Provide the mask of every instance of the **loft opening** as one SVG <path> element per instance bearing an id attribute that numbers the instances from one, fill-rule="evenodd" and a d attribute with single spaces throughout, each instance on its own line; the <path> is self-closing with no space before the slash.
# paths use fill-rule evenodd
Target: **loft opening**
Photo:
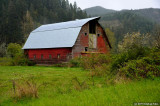
<path id="1" fill-rule="evenodd" d="M 96 34 L 96 21 L 94 20 L 92 21 L 90 21 L 89 24 L 89 33 L 92 34 Z"/>

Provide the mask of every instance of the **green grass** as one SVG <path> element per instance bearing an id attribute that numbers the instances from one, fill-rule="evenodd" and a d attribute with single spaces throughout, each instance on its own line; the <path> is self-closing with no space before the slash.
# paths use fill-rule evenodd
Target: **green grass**
<path id="1" fill-rule="evenodd" d="M 105 105 L 120 106 L 118 105 L 129 106 L 133 106 L 134 101 L 135 102 L 160 102 L 160 78 L 156 78 L 153 80 L 149 80 L 133 81 L 125 84 L 107 85 L 104 84 L 104 79 L 99 77 L 95 77 L 95 86 L 92 86 L 92 81 L 89 80 L 89 73 L 79 68 L 69 68 L 47 67 L 41 67 L 33 66 L 35 67 L 19 66 L 0 66 L 0 105 L 5 106 L 12 105 L 31 105 L 35 106 L 39 105 L 41 106 L 48 105 L 52 106 L 53 105 L 57 106 L 62 105 L 74 106 L 77 105 L 92 105 Z M 22 76 L 25 80 L 26 79 L 34 78 L 34 80 L 38 85 L 45 84 L 39 88 L 39 98 L 36 99 L 34 98 L 27 99 L 27 98 L 17 101 L 12 98 L 12 91 L 13 93 L 12 85 L 11 81 L 12 79 L 21 80 Z M 88 86 L 88 88 L 80 91 L 75 90 L 75 86 L 73 82 L 73 78 L 74 78 L 77 77 L 80 81 L 81 82 L 85 81 Z"/>

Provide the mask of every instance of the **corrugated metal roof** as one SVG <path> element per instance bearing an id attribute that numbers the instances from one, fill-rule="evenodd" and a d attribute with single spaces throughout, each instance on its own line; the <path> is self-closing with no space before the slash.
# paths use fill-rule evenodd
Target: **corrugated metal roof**
<path id="1" fill-rule="evenodd" d="M 99 19 L 101 17 L 92 17 L 94 18 L 90 18 L 78 20 L 65 22 L 52 24 L 43 25 L 33 31 L 32 31 L 27 40 L 23 48 L 24 49 L 28 49 L 49 48 L 56 48 L 69 47 L 73 47 L 78 36 L 82 26 L 86 23 L 90 21 L 95 19 Z"/>

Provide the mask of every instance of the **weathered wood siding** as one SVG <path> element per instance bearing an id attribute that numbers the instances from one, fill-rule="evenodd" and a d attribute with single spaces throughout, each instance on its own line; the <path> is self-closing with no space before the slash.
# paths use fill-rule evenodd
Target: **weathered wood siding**
<path id="1" fill-rule="evenodd" d="M 107 53 L 109 51 L 109 47 L 108 43 L 109 44 L 107 40 L 107 37 L 103 29 L 97 21 L 96 26 L 96 34 L 93 36 L 96 36 L 96 43 L 91 44 L 94 46 L 92 49 L 91 47 L 90 49 L 89 38 L 90 34 L 89 33 L 89 23 L 86 23 L 82 28 L 77 39 L 75 44 L 72 49 L 72 57 L 78 57 L 82 55 L 82 51 L 84 55 L 85 49 L 85 47 L 88 47 L 88 52 L 92 52 Z M 93 44 L 97 44 L 96 46 Z M 95 39 L 94 37 L 93 42 Z M 97 48 L 93 48 L 95 47 L 96 47 Z"/>

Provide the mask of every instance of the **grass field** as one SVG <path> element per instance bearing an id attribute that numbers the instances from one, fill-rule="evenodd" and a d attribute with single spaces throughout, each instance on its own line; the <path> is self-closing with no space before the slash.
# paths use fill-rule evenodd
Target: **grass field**
<path id="1" fill-rule="evenodd" d="M 51 106 L 56 105 L 54 106 L 64 105 L 71 106 L 80 105 L 84 106 L 84 105 L 88 106 L 97 105 L 103 106 L 101 105 L 121 106 L 119 105 L 128 106 L 133 106 L 134 101 L 135 102 L 160 102 L 160 78 L 155 78 L 154 80 L 150 80 L 132 81 L 127 83 L 123 83 L 114 85 L 105 85 L 105 81 L 104 78 L 96 77 L 94 78 L 95 84 L 95 86 L 93 86 L 89 76 L 89 72 L 83 70 L 79 68 L 69 68 L 47 67 L 40 67 L 36 66 L 32 67 L 22 66 L 0 66 L 0 105 L 4 106 L 12 105 L 10 106 L 16 105 L 14 106 L 22 105 L 45 106 L 43 105 Z M 13 95 L 12 80 L 21 81 L 23 80 L 21 79 L 33 79 L 34 81 L 37 85 L 41 85 L 38 90 L 38 98 L 25 98 L 18 100 L 13 99 Z M 77 85 L 76 83 L 75 78 L 79 80 L 76 82 L 81 84 Z M 80 89 L 79 86 L 83 86 Z M 85 82 L 85 84 L 81 83 L 84 82 Z"/>

